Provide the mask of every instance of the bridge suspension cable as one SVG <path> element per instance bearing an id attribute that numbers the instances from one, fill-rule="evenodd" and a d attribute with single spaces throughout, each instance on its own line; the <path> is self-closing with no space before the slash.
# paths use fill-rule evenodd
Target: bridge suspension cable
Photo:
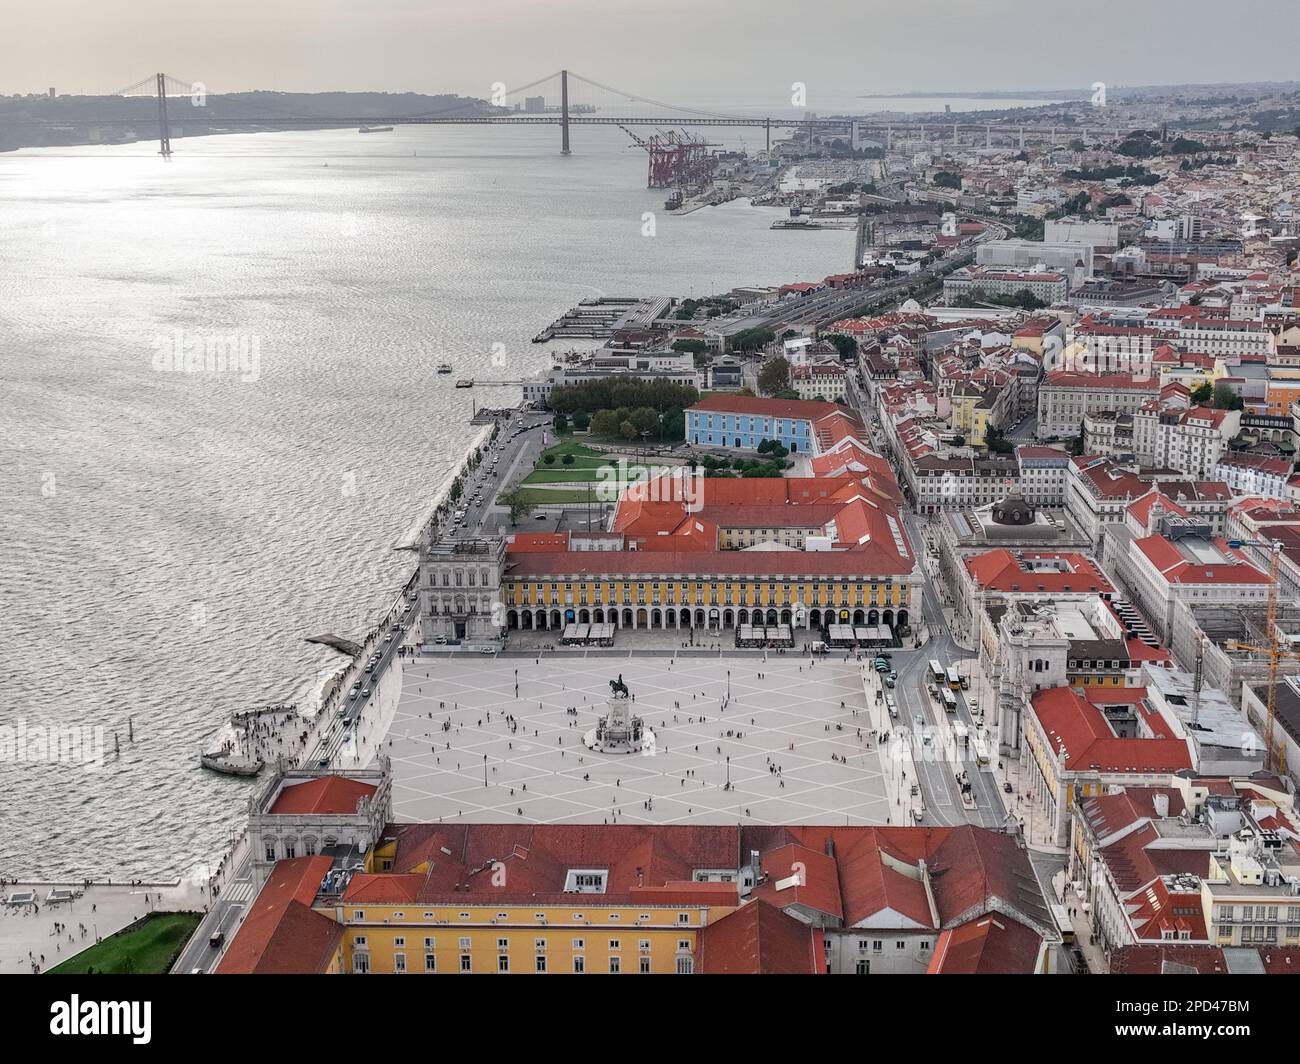
<path id="1" fill-rule="evenodd" d="M 635 102 L 641 103 L 699 117 L 735 120 L 744 120 L 745 116 L 735 115 L 696 109 L 675 105 L 624 91 L 604 84 L 570 71 L 569 76 L 573 79 Z"/>

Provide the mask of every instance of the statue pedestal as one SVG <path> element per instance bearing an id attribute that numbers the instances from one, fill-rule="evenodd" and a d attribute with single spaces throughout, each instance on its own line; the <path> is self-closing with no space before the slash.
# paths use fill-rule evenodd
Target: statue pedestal
<path id="1" fill-rule="evenodd" d="M 610 754 L 652 753 L 655 745 L 655 736 L 651 729 L 645 727 L 641 718 L 631 715 L 630 700 L 625 696 L 616 696 L 607 701 L 607 711 L 600 719 L 597 726 L 584 734 L 583 743 L 589 749 L 595 752 Z"/>

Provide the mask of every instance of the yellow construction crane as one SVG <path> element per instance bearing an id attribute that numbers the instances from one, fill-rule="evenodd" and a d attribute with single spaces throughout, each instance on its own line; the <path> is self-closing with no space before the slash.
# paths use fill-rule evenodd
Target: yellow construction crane
<path id="1" fill-rule="evenodd" d="M 1269 654 L 1269 674 L 1266 705 L 1264 768 L 1269 771 L 1286 772 L 1285 743 L 1275 752 L 1274 738 L 1277 686 L 1279 661 L 1282 657 L 1300 658 L 1300 653 L 1281 650 L 1276 626 L 1281 550 L 1281 542 L 1254 540 L 1232 540 L 1227 544 L 1234 549 L 1251 546 L 1266 548 L 1271 552 L 1269 570 L 1270 583 L 1266 611 L 1266 631 L 1269 645 L 1261 647 L 1237 641 L 1228 641 L 1227 646 L 1240 651 Z"/>

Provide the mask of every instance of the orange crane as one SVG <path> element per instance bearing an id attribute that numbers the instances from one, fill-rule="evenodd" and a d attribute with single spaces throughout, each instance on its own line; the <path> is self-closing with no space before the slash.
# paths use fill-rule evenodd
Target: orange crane
<path id="1" fill-rule="evenodd" d="M 1234 549 L 1250 546 L 1266 548 L 1271 552 L 1269 568 L 1270 584 L 1266 612 L 1266 630 L 1269 645 L 1261 647 L 1238 641 L 1228 641 L 1227 646 L 1236 650 L 1269 654 L 1269 673 L 1266 706 L 1264 769 L 1281 773 L 1286 771 L 1285 747 L 1284 743 L 1276 752 L 1277 765 L 1274 765 L 1275 752 L 1274 744 L 1277 684 L 1279 662 L 1282 657 L 1300 658 L 1300 653 L 1281 650 L 1276 626 L 1281 552 L 1281 543 L 1276 541 L 1252 540 L 1231 540 L 1228 545 Z"/>

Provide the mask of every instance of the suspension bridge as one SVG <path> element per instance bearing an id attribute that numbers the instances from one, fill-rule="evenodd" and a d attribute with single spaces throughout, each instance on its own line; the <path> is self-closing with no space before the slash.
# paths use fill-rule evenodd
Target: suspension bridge
<path id="1" fill-rule="evenodd" d="M 892 150 L 896 137 L 907 143 L 1024 147 L 1027 143 L 1112 133 L 1099 127 L 1030 125 L 1008 120 L 979 122 L 893 117 L 887 120 L 834 116 L 761 114 L 758 107 L 746 107 L 747 114 L 732 113 L 667 102 L 613 87 L 568 70 L 562 70 L 516 87 L 497 82 L 482 100 L 459 98 L 445 108 L 409 113 L 295 113 L 274 93 L 210 93 L 205 85 L 160 72 L 93 100 L 116 98 L 138 105 L 145 96 L 156 101 L 157 140 L 162 157 L 172 155 L 172 135 L 197 128 L 210 132 L 390 125 L 559 126 L 561 153 L 569 155 L 575 126 L 617 126 L 649 153 L 651 175 L 691 168 L 709 143 L 687 131 L 690 127 L 761 129 L 766 150 L 771 151 L 773 131 L 790 134 L 810 147 L 816 138 L 840 137 L 853 149 L 868 144 Z M 106 106 L 88 125 L 139 130 L 144 116 L 137 106 L 124 114 Z M 656 127 L 656 133 L 641 139 L 631 127 Z"/>

